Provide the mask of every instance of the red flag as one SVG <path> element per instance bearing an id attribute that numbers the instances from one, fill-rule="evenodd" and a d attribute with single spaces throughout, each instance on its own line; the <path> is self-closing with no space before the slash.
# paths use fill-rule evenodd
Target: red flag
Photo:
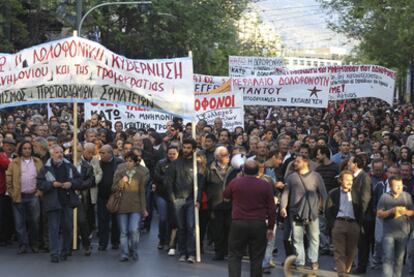
<path id="1" fill-rule="evenodd" d="M 346 99 L 344 102 L 343 100 L 343 104 L 342 102 L 338 108 L 337 107 L 336 114 L 338 115 L 342 113 L 343 112 L 344 112 L 346 104 L 347 104 L 347 103 Z"/>

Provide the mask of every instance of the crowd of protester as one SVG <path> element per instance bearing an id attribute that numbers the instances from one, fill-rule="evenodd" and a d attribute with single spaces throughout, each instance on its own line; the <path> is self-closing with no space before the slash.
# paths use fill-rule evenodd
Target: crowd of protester
<path id="1" fill-rule="evenodd" d="M 78 133 L 74 134 L 72 109 L 70 104 L 51 104 L 49 111 L 45 104 L 2 110 L 0 140 L 0 246 L 18 243 L 18 254 L 43 251 L 49 252 L 53 263 L 65 260 L 72 254 L 73 210 L 76 206 L 79 241 L 86 256 L 92 255 L 91 242 L 95 233 L 99 244 L 97 251 L 105 251 L 111 245 L 112 249 L 121 249 L 120 261 L 138 260 L 138 244 L 140 233 L 149 232 L 153 214 L 158 212 L 158 249 L 178 258 L 180 262 L 195 262 L 195 204 L 199 211 L 201 246 L 202 253 L 210 244 L 214 247 L 214 261 L 229 259 L 229 276 L 240 276 L 239 265 L 248 244 L 252 276 L 260 276 L 275 267 L 274 254 L 296 255 L 295 267 L 299 270 L 309 267 L 314 271 L 319 270 L 319 255 L 333 255 L 338 276 L 346 276 L 351 272 L 362 274 L 382 267 L 384 276 L 401 276 L 404 262 L 409 272 L 414 274 L 414 233 L 412 229 L 414 181 L 414 113 L 412 104 L 390 106 L 378 100 L 360 98 L 325 109 L 274 107 L 245 107 L 245 126 L 226 130 L 222 119 L 216 118 L 212 126 L 202 119 L 196 124 L 196 139 L 191 139 L 191 123 L 184 125 L 179 117 L 167 123 L 166 133 L 158 133 L 153 129 L 124 128 L 123 121 L 111 122 L 96 114 L 86 121 L 80 108 Z M 106 207 L 111 194 L 123 189 L 118 213 L 110 213 Z M 267 190 L 249 191 L 246 181 L 254 187 L 269 186 L 272 196 L 270 203 Z M 276 249 L 276 233 L 283 237 L 283 249 Z M 197 156 L 198 174 L 193 173 L 193 153 Z M 193 178 L 197 177 L 198 193 L 194 195 Z M 79 144 L 73 148 L 73 135 L 78 137 Z M 251 201 L 245 201 L 246 193 L 251 193 Z M 245 225 L 244 221 L 260 223 Z"/>

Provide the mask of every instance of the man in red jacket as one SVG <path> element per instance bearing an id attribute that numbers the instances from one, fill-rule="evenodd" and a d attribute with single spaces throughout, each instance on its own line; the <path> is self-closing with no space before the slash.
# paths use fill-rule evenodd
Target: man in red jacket
<path id="1" fill-rule="evenodd" d="M 251 275 L 249 276 L 255 277 L 262 276 L 262 262 L 264 257 L 267 244 L 267 240 L 271 240 L 273 236 L 273 229 L 275 222 L 276 210 L 273 193 L 272 185 L 267 182 L 256 177 L 259 171 L 259 164 L 253 160 L 248 160 L 245 165 L 243 171 L 243 176 L 237 178 L 231 181 L 224 191 L 224 198 L 232 200 L 232 220 L 228 245 L 229 249 L 228 269 L 230 277 L 237 277 L 241 276 L 241 260 L 245 252 L 246 247 L 248 246 L 250 259 Z"/>
<path id="2" fill-rule="evenodd" d="M 5 173 L 9 165 L 10 161 L 6 154 L 1 149 L 0 156 L 0 246 L 4 246 L 10 243 L 14 225 L 13 221 L 13 217 L 11 201 L 10 197 L 6 193 L 6 175 Z"/>

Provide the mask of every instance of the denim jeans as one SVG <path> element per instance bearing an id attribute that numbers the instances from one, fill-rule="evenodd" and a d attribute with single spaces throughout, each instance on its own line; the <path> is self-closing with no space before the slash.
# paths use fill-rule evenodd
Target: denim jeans
<path id="1" fill-rule="evenodd" d="M 40 211 L 39 198 L 33 195 L 28 196 L 22 196 L 21 203 L 13 203 L 13 210 L 16 232 L 18 237 L 18 241 L 20 246 L 29 246 L 29 239 L 31 247 L 37 247 L 39 240 L 39 229 Z M 27 231 L 27 225 L 30 228 Z"/>
<path id="2" fill-rule="evenodd" d="M 162 197 L 158 196 L 155 196 L 156 206 L 158 211 L 159 217 L 159 233 L 158 235 L 160 244 L 165 245 L 167 245 L 169 241 L 168 234 L 168 204 L 166 200 Z"/>
<path id="3" fill-rule="evenodd" d="M 394 237 L 386 234 L 383 238 L 383 277 L 401 277 L 402 273 L 404 256 L 407 239 L 407 237 Z"/>
<path id="4" fill-rule="evenodd" d="M 47 213 L 48 220 L 49 242 L 49 250 L 51 256 L 59 256 L 59 254 L 66 254 L 71 252 L 72 246 L 73 220 L 73 209 L 70 207 L 63 207 L 59 210 L 49 211 Z M 60 249 L 60 229 L 62 229 L 62 236 L 63 240 L 61 252 Z"/>
<path id="5" fill-rule="evenodd" d="M 272 262 L 273 253 L 276 237 L 277 227 L 277 223 L 275 223 L 273 230 L 273 238 L 272 240 L 268 240 L 267 243 L 265 254 L 262 265 L 263 268 L 268 267 L 269 267 L 271 260 Z"/>
<path id="6" fill-rule="evenodd" d="M 381 265 L 382 263 L 382 249 L 383 229 L 383 219 L 377 218 L 376 217 L 375 230 L 375 245 L 373 257 L 373 264 L 374 266 Z"/>
<path id="7" fill-rule="evenodd" d="M 174 202 L 174 206 L 176 211 L 177 219 L 177 233 L 179 249 L 179 254 L 187 256 L 195 256 L 195 238 L 194 231 L 195 233 L 194 204 L 194 199 L 176 199 Z"/>
<path id="8" fill-rule="evenodd" d="M 319 216 L 319 220 L 320 238 L 320 249 L 323 250 L 330 250 L 330 237 L 328 233 L 327 226 L 327 221 L 325 216 L 324 215 L 320 215 L 322 216 Z"/>
<path id="9" fill-rule="evenodd" d="M 139 225 L 141 218 L 141 213 L 121 213 L 117 215 L 120 231 L 120 235 L 121 257 L 127 259 L 131 251 L 132 257 L 136 258 L 138 255 L 139 229 Z"/>
<path id="10" fill-rule="evenodd" d="M 408 264 L 410 273 L 411 272 L 414 271 L 414 231 L 412 231 L 410 236 L 409 239 L 407 249 L 407 259 L 406 263 Z"/>
<path id="11" fill-rule="evenodd" d="M 292 217 L 291 219 L 293 239 L 293 244 L 297 257 L 296 261 L 296 265 L 301 265 L 299 266 L 305 265 L 306 259 L 304 243 L 304 239 L 305 229 L 306 227 L 306 233 L 309 245 L 307 252 L 307 257 L 311 263 L 318 262 L 319 240 L 320 231 L 319 228 L 319 218 L 306 224 L 299 222 L 294 221 Z"/>

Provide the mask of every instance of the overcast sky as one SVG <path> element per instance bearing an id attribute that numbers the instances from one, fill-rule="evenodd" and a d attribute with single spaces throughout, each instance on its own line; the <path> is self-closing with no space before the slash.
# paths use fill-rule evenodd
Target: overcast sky
<path id="1" fill-rule="evenodd" d="M 257 1 L 256 5 L 258 6 L 264 20 L 274 25 L 277 31 L 282 37 L 284 43 L 287 47 L 296 48 L 338 47 L 350 49 L 353 47 L 345 37 L 334 32 L 327 28 L 327 24 L 328 16 L 326 11 L 320 7 L 319 3 L 315 0 L 266 0 L 264 1 Z"/>

